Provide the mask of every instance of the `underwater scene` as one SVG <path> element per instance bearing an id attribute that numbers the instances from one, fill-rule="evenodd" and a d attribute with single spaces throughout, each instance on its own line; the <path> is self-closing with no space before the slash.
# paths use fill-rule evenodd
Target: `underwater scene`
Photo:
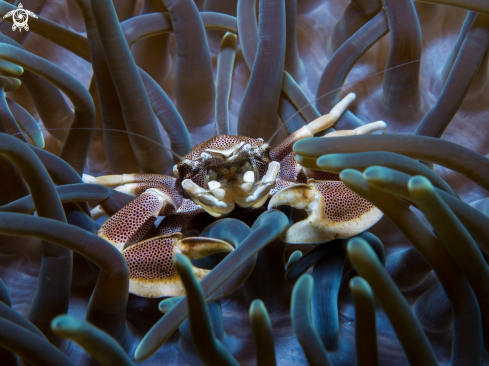
<path id="1" fill-rule="evenodd" d="M 0 366 L 174 366 L 178 365 L 337 366 L 489 366 L 489 50 L 489 1 L 475 0 L 0 0 L 0 336 Z"/>

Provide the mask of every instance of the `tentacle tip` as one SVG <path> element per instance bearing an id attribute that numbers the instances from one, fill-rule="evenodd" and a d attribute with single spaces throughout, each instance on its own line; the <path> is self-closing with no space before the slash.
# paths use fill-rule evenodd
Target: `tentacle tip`
<path id="1" fill-rule="evenodd" d="M 373 182 L 381 180 L 384 176 L 385 179 L 385 175 L 382 173 L 386 173 L 386 172 L 385 168 L 378 166 L 370 166 L 364 171 L 363 175 L 364 179 L 370 182 L 374 181 Z"/>
<path id="2" fill-rule="evenodd" d="M 415 197 L 420 197 L 418 198 L 425 197 L 429 194 L 435 191 L 431 183 L 426 177 L 422 176 L 414 176 L 409 180 L 408 185 L 408 189 L 410 193 L 411 194 Z"/>

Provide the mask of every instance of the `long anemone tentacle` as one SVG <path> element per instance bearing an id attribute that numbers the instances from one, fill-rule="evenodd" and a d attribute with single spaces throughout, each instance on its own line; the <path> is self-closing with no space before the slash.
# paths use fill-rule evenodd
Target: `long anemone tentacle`
<path id="1" fill-rule="evenodd" d="M 129 279 L 128 269 L 125 259 L 115 247 L 101 238 L 75 226 L 65 224 L 54 220 L 22 214 L 10 213 L 0 213 L 0 233 L 24 237 L 34 236 L 70 250 L 75 251 L 90 260 L 101 269 L 96 285 L 89 302 L 86 319 L 112 336 L 120 343 L 124 340 L 126 330 L 125 317 L 128 293 Z"/>
<path id="2" fill-rule="evenodd" d="M 205 366 L 209 366 L 217 364 L 225 366 L 238 366 L 239 364 L 216 337 L 213 328 L 206 302 L 203 290 L 193 272 L 190 260 L 182 254 L 177 254 L 174 261 L 175 267 L 181 278 L 186 290 L 189 306 L 189 322 L 193 340 L 201 361 Z"/>
<path id="3" fill-rule="evenodd" d="M 262 300 L 271 313 L 288 306 L 290 295 L 290 288 L 285 279 L 285 258 L 284 254 L 286 245 L 281 239 L 276 239 L 260 251 L 257 258 L 255 267 L 249 278 L 244 285 L 245 297 L 249 303 L 258 298 Z"/>
<path id="4" fill-rule="evenodd" d="M 486 348 L 489 343 L 489 293 L 488 289 L 489 277 L 489 269 L 482 255 L 470 234 L 467 230 L 450 209 L 439 196 L 427 179 L 421 176 L 417 176 L 409 179 L 408 188 L 411 199 L 425 215 L 433 226 L 445 247 L 450 253 L 469 281 L 478 300 L 481 311 Z"/>
<path id="5" fill-rule="evenodd" d="M 376 256 L 374 252 L 366 242 L 359 238 L 354 238 L 349 241 L 347 247 L 348 255 L 352 264 L 357 271 L 370 285 L 375 295 L 389 319 L 402 345 L 408 359 L 411 364 L 431 366 L 439 365 L 437 359 L 427 337 L 418 322 L 408 304 L 387 273 Z"/>
<path id="6" fill-rule="evenodd" d="M 360 277 L 354 277 L 349 284 L 353 296 L 355 307 L 355 332 L 356 354 L 357 366 L 374 366 L 378 365 L 379 361 L 377 342 L 377 335 L 374 296 L 372 290 L 367 281 Z"/>
<path id="7" fill-rule="evenodd" d="M 317 331 L 312 322 L 311 317 L 311 301 L 313 289 L 313 278 L 309 275 L 303 275 L 295 284 L 292 295 L 291 312 L 292 326 L 298 340 L 304 351 L 309 365 L 314 366 L 331 366 L 333 365 Z"/>
<path id="8" fill-rule="evenodd" d="M 258 33 L 256 13 L 256 0 L 238 0 L 237 7 L 237 28 L 239 33 L 240 41 L 244 59 L 250 70 L 252 70 L 257 51 L 258 41 Z"/>
<path id="9" fill-rule="evenodd" d="M 335 26 L 329 40 L 331 49 L 331 51 L 335 52 L 356 32 L 382 9 L 382 4 L 380 0 L 353 0 L 347 7 L 344 12 L 342 17 Z"/>
<path id="10" fill-rule="evenodd" d="M 413 310 L 420 323 L 425 330 L 436 333 L 447 331 L 453 325 L 453 315 L 451 305 L 440 283 L 437 283 L 423 293 L 416 301 L 413 307 Z"/>
<path id="11" fill-rule="evenodd" d="M 12 114 L 19 125 L 24 130 L 31 140 L 36 147 L 43 148 L 45 147 L 45 143 L 44 138 L 37 122 L 25 109 L 18 104 L 6 97 L 8 107 L 12 113 Z"/>
<path id="12" fill-rule="evenodd" d="M 444 86 L 449 76 L 453 66 L 457 58 L 466 36 L 468 32 L 471 27 L 473 21 L 478 14 L 475 12 L 468 12 L 458 37 L 442 69 L 438 72 L 436 80 L 433 87 L 435 93 L 439 94 Z"/>
<path id="13" fill-rule="evenodd" d="M 59 140 L 64 141 L 68 132 L 68 128 L 73 118 L 73 113 L 63 97 L 60 91 L 48 81 L 27 70 L 20 78 L 27 90 L 32 97 L 33 102 L 44 125 L 49 128 L 64 128 L 61 130 L 54 130 L 49 133 Z M 26 32 L 13 32 L 9 24 L 5 21 L 0 27 L 0 32 L 7 37 L 2 37 L 2 41 L 23 48 L 21 45 L 28 33 Z M 36 0 L 28 0 L 23 3 L 26 8 L 35 13 L 39 13 L 44 6 L 45 0 L 38 1 Z"/>
<path id="14" fill-rule="evenodd" d="M 99 202 L 105 200 L 110 196 L 114 194 L 112 189 L 104 186 L 92 184 L 79 183 L 77 184 L 69 184 L 56 187 L 59 198 L 62 203 L 75 202 Z M 28 195 L 6 205 L 0 206 L 0 212 L 33 213 L 36 209 L 32 196 Z"/>
<path id="15" fill-rule="evenodd" d="M 332 351 L 338 348 L 340 323 L 339 320 L 338 301 L 337 301 L 340 288 L 341 280 L 343 274 L 346 256 L 344 250 L 340 250 L 324 257 L 314 265 L 313 278 L 314 282 L 312 300 L 312 315 L 313 323 L 318 332 L 321 339 L 327 350 Z"/>
<path id="16" fill-rule="evenodd" d="M 281 119 L 283 123 L 288 122 L 284 125 L 290 135 L 292 134 L 307 124 L 306 120 L 303 117 L 300 113 L 297 113 L 297 109 L 291 100 L 287 97 L 282 95 L 279 101 L 279 108 L 278 112 Z"/>
<path id="17" fill-rule="evenodd" d="M 316 108 L 322 113 L 326 113 L 340 101 L 340 95 L 341 89 L 348 75 L 355 64 L 360 58 L 366 52 L 383 36 L 389 31 L 387 20 L 384 12 L 380 11 L 374 18 L 369 21 L 349 38 L 345 42 L 334 54 L 324 69 L 319 82 L 316 94 L 316 98 L 322 97 L 316 101 Z"/>
<path id="18" fill-rule="evenodd" d="M 473 21 L 467 34 L 441 93 L 435 104 L 419 124 L 414 134 L 427 136 L 438 137 L 442 135 L 457 112 L 465 97 L 475 77 L 483 59 L 489 44 L 489 16 L 478 14 Z"/>
<path id="19" fill-rule="evenodd" d="M 173 32 L 173 29 L 170 17 L 168 12 L 160 12 L 154 13 L 146 14 L 131 18 L 121 23 L 121 27 L 127 42 L 130 47 L 141 39 L 166 33 Z M 236 17 L 220 13 L 206 11 L 199 13 L 205 29 L 221 30 L 222 31 L 238 34 L 237 21 Z"/>
<path id="20" fill-rule="evenodd" d="M 139 69 L 140 74 L 149 99 L 152 105 L 153 110 L 169 138 L 171 150 L 182 157 L 189 152 L 191 151 L 192 145 L 189 132 L 181 116 L 168 96 L 161 87 L 157 84 L 155 80 L 149 76 L 146 72 L 141 69 Z"/>
<path id="21" fill-rule="evenodd" d="M 139 72 L 144 84 L 153 108 L 165 130 L 169 136 L 172 150 L 183 156 L 189 151 L 191 147 L 190 138 L 186 127 L 176 109 L 161 88 L 143 70 L 139 69 Z M 75 54 L 85 60 L 91 62 L 87 39 L 79 34 L 58 25 L 39 16 L 40 23 L 36 23 L 31 28 L 32 31 L 50 40 Z M 10 4 L 0 2 L 0 15 L 3 15 L 12 9 Z M 153 135 L 150 140 L 155 140 Z M 162 145 L 156 141 L 158 145 Z"/>
<path id="22" fill-rule="evenodd" d="M 384 108 L 390 113 L 397 116 L 402 117 L 408 108 L 410 113 L 415 115 L 421 111 L 423 102 L 421 98 L 419 82 L 420 62 L 412 62 L 420 60 L 422 39 L 421 28 L 416 10 L 413 1 L 409 0 L 394 1 L 392 0 L 382 0 L 383 5 L 387 16 L 391 38 L 391 47 L 383 81 L 383 101 L 385 104 Z M 401 69 L 395 66 L 406 64 Z"/>
<path id="23" fill-rule="evenodd" d="M 33 365 L 46 366 L 76 366 L 67 356 L 46 340 L 24 328 L 6 319 L 0 318 L 0 346 L 16 354 L 24 360 Z"/>
<path id="24" fill-rule="evenodd" d="M 61 315 L 54 319 L 51 324 L 52 330 L 60 337 L 70 339 L 74 341 L 84 348 L 94 359 L 98 361 L 101 366 L 134 366 L 134 364 L 124 350 L 115 339 L 105 332 L 86 321 L 82 320 L 70 315 Z"/>
<path id="25" fill-rule="evenodd" d="M 48 172 L 55 185 L 61 185 L 83 183 L 83 182 L 79 174 L 74 170 L 72 166 L 59 157 L 45 150 L 36 147 L 31 145 L 28 145 L 31 149 L 41 161 L 44 166 Z M 89 211 L 88 204 L 81 202 L 79 204 L 87 214 Z"/>
<path id="26" fill-rule="evenodd" d="M 193 0 L 163 0 L 164 4 L 168 9 L 176 39 L 177 55 L 175 70 L 175 92 L 177 108 L 186 124 L 190 129 L 201 127 L 210 123 L 214 114 L 215 90 L 210 53 L 204 27 L 197 8 Z"/>
<path id="27" fill-rule="evenodd" d="M 480 365 L 482 361 L 483 344 L 481 315 L 475 295 L 468 281 L 454 260 L 434 233 L 399 199 L 372 187 L 364 178 L 363 174 L 355 170 L 346 169 L 339 175 L 343 182 L 355 192 L 370 201 L 390 218 L 394 223 L 411 242 L 435 271 L 451 303 L 454 316 L 454 333 L 452 341 L 452 365 Z"/>
<path id="28" fill-rule="evenodd" d="M 9 292 L 2 279 L 0 279 L 0 302 L 1 302 L 9 306 L 9 308 L 12 304 L 11 305 L 11 300 Z"/>
<path id="29" fill-rule="evenodd" d="M 257 356 L 257 366 L 276 366 L 276 360 L 272 326 L 267 309 L 262 301 L 257 299 L 253 301 L 250 307 L 249 313 L 251 325 L 254 337 Z"/>
<path id="30" fill-rule="evenodd" d="M 108 166 L 112 173 L 128 173 L 140 170 L 130 142 L 129 137 L 126 133 L 126 129 L 121 104 L 108 66 L 99 34 L 96 26 L 94 17 L 88 0 L 75 0 L 76 3 L 82 14 L 85 26 L 90 53 L 90 57 L 93 71 L 93 78 L 92 83 L 95 82 L 99 103 L 102 125 L 104 127 L 103 136 L 103 140 Z M 118 132 L 111 131 L 118 130 Z M 93 92 L 93 86 L 91 88 Z"/>
<path id="31" fill-rule="evenodd" d="M 387 263 L 386 269 L 389 274 L 401 291 L 404 291 L 412 289 L 420 285 L 432 271 L 431 267 L 425 260 L 421 254 L 413 247 L 406 249 L 397 251 L 389 255 L 389 259 Z"/>
<path id="32" fill-rule="evenodd" d="M 314 107 L 314 104 L 309 102 L 309 100 L 302 90 L 291 75 L 286 71 L 284 71 L 284 76 L 282 82 L 282 88 L 283 92 L 284 92 L 307 122 L 308 124 L 321 116 L 320 112 Z M 328 111 L 325 113 L 329 113 L 329 109 Z"/>
<path id="33" fill-rule="evenodd" d="M 236 248 L 243 243 L 245 238 L 251 233 L 250 227 L 241 221 L 234 219 L 228 218 L 219 220 L 207 226 L 201 233 L 200 237 L 207 237 L 226 241 Z M 207 300 L 207 302 L 217 300 L 232 292 L 241 285 L 249 278 L 255 267 L 257 260 L 258 254 L 255 254 L 249 259 L 212 294 Z M 223 256 L 227 256 L 227 252 L 220 255 L 215 255 L 192 261 L 193 264 L 200 268 L 212 269 L 223 260 Z"/>
<path id="34" fill-rule="evenodd" d="M 284 68 L 285 54 L 285 0 L 264 1 L 260 0 L 260 16 L 258 44 L 249 82 L 246 88 L 240 108 L 238 118 L 238 134 L 252 137 L 268 139 L 277 128 L 277 113 Z"/>
<path id="35" fill-rule="evenodd" d="M 168 76 L 172 66 L 170 54 L 168 49 L 170 36 L 169 34 L 161 34 L 144 40 L 143 40 L 134 46 L 131 50 L 137 65 L 146 72 L 161 86 Z M 167 12 L 166 8 L 161 0 L 145 0 L 141 9 L 140 15 L 149 14 L 159 12 Z"/>
<path id="36" fill-rule="evenodd" d="M 20 314 L 11 309 L 11 301 L 9 293 L 2 280 L 0 278 L 0 317 L 9 319 L 12 314 L 13 313 L 23 320 L 26 320 Z M 15 354 L 4 348 L 0 348 L 0 358 L 5 365 L 6 366 L 19 366 L 18 360 Z M 42 332 L 38 330 L 39 334 L 43 336 Z"/>
<path id="37" fill-rule="evenodd" d="M 69 128 L 73 120 L 73 112 L 59 89 L 47 80 L 32 72 L 27 69 L 20 78 L 25 86 L 29 94 L 32 98 L 33 102 L 40 119 L 45 127 L 51 135 L 60 141 L 64 142 L 69 132 Z"/>
<path id="38" fill-rule="evenodd" d="M 448 206 L 467 229 L 471 235 L 485 253 L 489 253 L 489 217 L 482 214 L 477 210 L 461 200 L 450 195 L 436 187 L 435 190 L 440 197 Z M 401 197 L 406 200 L 412 202 L 407 190 L 407 185 L 411 176 L 397 171 L 378 166 L 370 166 L 364 173 L 367 180 L 378 188 Z"/>
<path id="39" fill-rule="evenodd" d="M 480 0 L 420 0 L 423 2 L 434 4 L 439 4 L 451 6 L 460 8 L 468 10 L 486 15 L 489 15 L 489 5 L 487 2 Z"/>
<path id="40" fill-rule="evenodd" d="M 223 37 L 218 55 L 216 83 L 216 99 L 215 114 L 217 135 L 226 134 L 230 134 L 229 121 L 229 101 L 231 90 L 234 65 L 236 53 L 236 46 L 237 38 L 235 34 L 231 33 L 226 33 Z"/>
<path id="41" fill-rule="evenodd" d="M 139 71 L 154 112 L 158 118 L 169 138 L 171 146 L 171 150 L 181 156 L 187 154 L 190 150 L 192 146 L 189 133 L 186 125 L 172 102 L 166 93 L 156 81 L 140 67 Z M 169 32 L 174 32 L 169 14 L 160 12 L 146 14 L 131 18 L 121 24 L 121 28 L 129 46 L 132 46 L 134 43 L 143 38 L 156 35 L 162 35 Z"/>
<path id="42" fill-rule="evenodd" d="M 94 126 L 95 114 L 93 101 L 85 87 L 71 75 L 45 59 L 16 47 L 3 43 L 0 46 L 0 58 L 17 64 L 35 73 L 49 81 L 65 93 L 71 100 L 75 108 L 75 113 L 72 125 L 73 129 L 69 132 L 62 149 L 60 157 L 74 167 L 77 172 L 81 173 L 85 164 L 89 144 L 92 132 L 91 128 Z"/>
<path id="43" fill-rule="evenodd" d="M 70 293 L 72 265 L 72 252 L 53 244 L 46 242 L 43 245 L 43 253 L 38 285 L 29 312 L 28 318 L 42 330 L 48 337 L 52 338 L 48 323 L 57 315 L 67 312 Z M 14 138 L 4 134 L 0 134 L 0 154 L 9 160 L 16 166 L 31 192 L 34 203 L 39 216 L 56 220 L 66 223 L 66 218 L 55 188 L 47 172 L 38 158 L 26 145 Z"/>
<path id="44" fill-rule="evenodd" d="M 9 305 L 4 303 L 0 303 L 0 317 L 8 320 L 28 330 L 42 338 L 46 339 L 45 335 L 32 323 L 16 311 L 12 309 Z"/>
<path id="45" fill-rule="evenodd" d="M 489 160 L 484 156 L 462 146 L 454 143 L 436 138 L 428 137 L 397 134 L 398 135 L 371 135 L 336 137 L 326 139 L 318 138 L 309 138 L 298 141 L 294 145 L 295 153 L 305 158 L 314 159 L 324 154 L 337 153 L 352 153 L 372 151 L 385 151 L 397 153 L 419 160 L 432 162 L 453 170 L 457 171 L 487 190 L 489 190 Z"/>
<path id="46" fill-rule="evenodd" d="M 286 41 L 285 60 L 284 69 L 288 71 L 296 80 L 300 80 L 303 78 L 304 66 L 299 56 L 297 40 L 296 24 L 297 8 L 297 0 L 285 0 Z"/>
<path id="47" fill-rule="evenodd" d="M 299 277 L 306 273 L 309 267 L 323 259 L 326 256 L 346 248 L 347 239 L 336 239 L 329 242 L 317 245 L 297 260 L 294 264 L 287 266 L 286 279 L 291 283 L 295 282 Z M 385 264 L 385 253 L 384 246 L 380 240 L 374 235 L 365 230 L 364 232 L 358 235 L 365 241 L 370 244 L 382 263 Z"/>
<path id="48" fill-rule="evenodd" d="M 6 133 L 13 136 L 26 143 L 28 142 L 24 135 L 21 131 L 19 126 L 16 121 L 7 103 L 6 98 L 6 92 L 17 89 L 18 86 L 20 86 L 20 80 L 11 78 L 0 77 L 0 118 L 1 124 L 0 126 L 1 132 Z M 13 87 L 10 87 L 12 83 L 17 84 Z"/>
<path id="49" fill-rule="evenodd" d="M 149 138 L 157 143 L 149 145 L 146 140 L 133 135 L 129 137 L 138 165 L 144 173 L 158 173 L 163 174 L 171 172 L 172 160 L 169 154 L 162 145 L 162 139 L 157 126 L 153 112 L 142 81 L 121 30 L 112 1 L 108 0 L 89 0 L 106 59 L 118 97 L 122 107 L 122 112 L 127 131 L 136 134 Z M 134 98 L 138 99 L 139 103 L 133 103 Z"/>
<path id="50" fill-rule="evenodd" d="M 371 166 L 376 165 L 387 167 L 412 175 L 422 175 L 426 177 L 431 181 L 433 185 L 443 190 L 456 198 L 457 196 L 453 190 L 439 175 L 418 161 L 399 154 L 388 152 L 372 151 L 368 152 L 343 154 L 330 154 L 320 157 L 317 161 L 317 166 L 322 170 L 339 174 L 344 169 L 348 168 L 363 171 Z"/>

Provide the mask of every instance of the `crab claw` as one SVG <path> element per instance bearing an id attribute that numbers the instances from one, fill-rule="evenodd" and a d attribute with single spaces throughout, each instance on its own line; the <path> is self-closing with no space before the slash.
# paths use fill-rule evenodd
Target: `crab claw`
<path id="1" fill-rule="evenodd" d="M 199 259 L 215 253 L 224 252 L 230 252 L 235 248 L 223 240 L 203 237 L 191 237 L 182 239 L 182 233 L 176 233 L 174 234 L 162 235 L 138 243 L 129 247 L 122 251 L 128 265 L 130 282 L 129 283 L 129 292 L 135 295 L 152 298 L 167 296 L 181 296 L 185 295 L 185 290 L 182 282 L 173 265 L 173 259 L 176 254 L 182 253 L 190 259 Z M 193 267 L 194 273 L 199 280 L 201 280 L 211 271 Z"/>
<path id="2" fill-rule="evenodd" d="M 113 244 L 117 249 L 122 250 L 126 243 L 133 243 L 139 241 L 151 227 L 154 222 L 160 213 L 167 215 L 171 213 L 181 205 L 181 199 L 178 195 L 177 192 L 167 187 L 160 187 L 157 189 L 149 189 L 145 192 L 129 203 L 106 221 L 99 230 L 98 235 Z"/>
<path id="3" fill-rule="evenodd" d="M 268 169 L 266 173 L 261 180 L 258 185 L 256 189 L 247 197 L 246 196 L 245 203 L 237 199 L 238 205 L 242 207 L 249 207 L 258 208 L 262 206 L 268 198 L 271 190 L 275 187 L 276 180 L 280 170 L 280 164 L 274 161 L 269 164 Z"/>
<path id="4" fill-rule="evenodd" d="M 283 189 L 276 193 L 269 202 L 268 209 L 283 205 L 289 205 L 295 208 L 306 210 L 310 214 L 308 218 L 292 225 L 285 233 L 282 239 L 288 243 L 321 243 L 340 238 L 348 238 L 363 232 L 373 225 L 382 217 L 383 213 L 370 203 L 346 187 L 342 181 L 316 181 L 311 179 L 305 184 L 296 184 Z"/>
<path id="5" fill-rule="evenodd" d="M 234 201 L 230 200 L 226 195 L 224 190 L 221 190 L 225 193 L 221 195 L 216 195 L 212 192 L 204 189 L 199 186 L 189 179 L 185 179 L 182 183 L 183 189 L 187 192 L 194 203 L 200 206 L 207 212 L 211 215 L 215 217 L 219 217 L 227 214 L 234 210 L 235 206 Z"/>

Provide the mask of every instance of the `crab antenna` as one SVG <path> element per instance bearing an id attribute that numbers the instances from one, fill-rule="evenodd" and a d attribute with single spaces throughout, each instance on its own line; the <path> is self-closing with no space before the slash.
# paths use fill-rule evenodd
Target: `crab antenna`
<path id="1" fill-rule="evenodd" d="M 74 127 L 58 128 L 50 128 L 40 127 L 40 130 L 49 131 L 47 132 L 54 130 L 83 130 L 85 129 L 107 131 L 116 132 L 120 132 L 125 133 L 145 139 L 154 143 L 162 147 L 172 154 L 174 156 L 180 161 L 184 161 L 184 158 L 162 144 L 159 143 L 145 136 L 135 133 L 127 131 L 115 129 L 108 128 L 88 127 L 86 128 L 82 127 L 78 127 L 72 128 Z M 22 132 L 18 132 L 13 134 L 11 135 L 14 136 L 24 133 Z"/>
<path id="2" fill-rule="evenodd" d="M 330 94 L 342 89 L 353 85 L 370 78 L 381 74 L 386 72 L 406 65 L 417 62 L 421 62 L 422 59 L 414 60 L 383 70 L 347 84 L 345 84 L 339 87 L 321 95 L 315 99 L 311 101 L 298 110 L 291 116 L 285 121 L 283 123 L 274 133 L 269 139 L 266 143 L 268 147 L 273 139 L 282 128 L 287 126 L 287 122 L 288 123 L 298 114 L 310 105 L 314 103 L 324 97 Z M 432 61 L 429 58 L 428 60 Z"/>

